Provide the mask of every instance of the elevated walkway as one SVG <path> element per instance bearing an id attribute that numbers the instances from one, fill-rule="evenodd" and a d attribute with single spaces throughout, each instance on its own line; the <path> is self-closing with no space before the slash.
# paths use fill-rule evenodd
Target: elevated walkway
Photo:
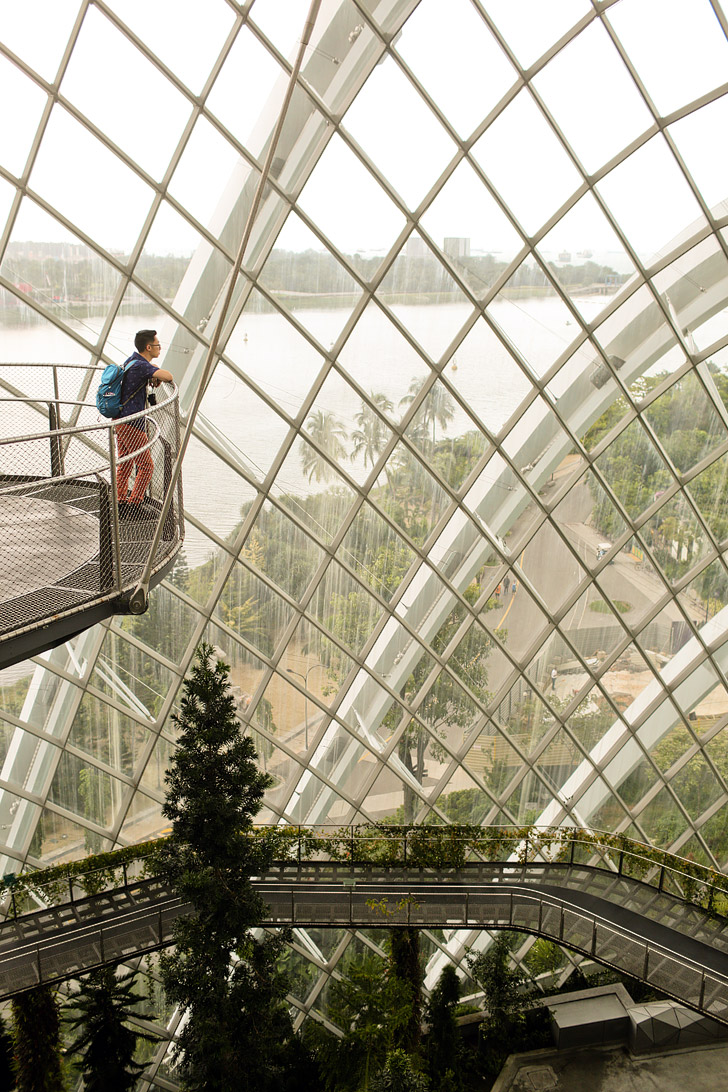
<path id="1" fill-rule="evenodd" d="M 688 902 L 680 893 L 665 890 L 660 876 L 657 887 L 599 865 L 538 862 L 482 862 L 441 870 L 317 861 L 300 863 L 285 861 L 252 882 L 270 909 L 264 925 L 326 928 L 391 927 L 405 925 L 423 928 L 511 929 L 542 936 L 645 983 L 690 1007 L 728 1025 L 728 919 Z M 19 913 L 0 925 L 0 1000 L 41 983 L 58 982 L 104 964 L 132 958 L 172 944 L 174 919 L 189 910 L 173 890 L 155 878 L 128 880 L 121 888 L 75 899 L 73 884 L 66 888 L 67 900 L 30 913 Z"/>
<path id="2" fill-rule="evenodd" d="M 175 489 L 156 547 L 153 542 L 180 444 L 177 389 L 142 414 L 146 424 L 146 449 L 154 462 L 154 473 L 143 505 L 132 510 L 118 509 L 117 471 L 139 453 L 117 460 L 113 423 L 100 417 L 90 396 L 94 395 L 101 368 L 25 364 L 4 366 L 0 378 L 0 408 L 3 434 L 0 448 L 0 669 L 53 647 L 112 614 L 145 610 L 147 597 L 133 595 L 150 560 L 150 587 L 159 582 L 171 567 L 184 537 L 181 483 Z"/>

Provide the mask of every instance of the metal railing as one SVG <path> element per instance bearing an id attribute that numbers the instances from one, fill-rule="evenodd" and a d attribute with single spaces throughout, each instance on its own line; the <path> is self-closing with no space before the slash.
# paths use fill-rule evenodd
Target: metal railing
<path id="1" fill-rule="evenodd" d="M 494 866 L 505 876 L 522 874 L 523 866 L 547 866 L 553 874 L 586 866 L 610 880 L 632 880 L 655 893 L 706 911 L 708 915 L 728 919 L 728 876 L 712 868 L 618 834 L 570 827 L 393 826 L 370 824 L 358 826 L 261 826 L 253 828 L 249 837 L 264 841 L 276 866 L 305 868 L 308 863 L 418 870 L 443 875 L 466 866 L 480 869 L 480 879 Z M 164 837 L 155 841 L 25 874 L 4 876 L 0 889 L 0 898 L 11 916 L 44 906 L 53 906 L 128 885 L 129 879 L 156 877 L 155 847 L 163 844 Z"/>
<path id="2" fill-rule="evenodd" d="M 728 951 L 715 945 L 710 935 L 697 930 L 691 906 L 680 901 L 671 926 L 653 922 L 641 897 L 641 882 L 620 880 L 620 890 L 594 898 L 595 867 L 529 863 L 512 866 L 507 862 L 474 864 L 447 871 L 322 861 L 303 863 L 283 861 L 251 881 L 269 909 L 262 923 L 272 927 L 359 928 L 410 926 L 416 928 L 509 929 L 541 936 L 645 982 L 693 1008 L 728 1024 Z M 136 869 L 125 863 L 126 885 L 113 891 L 78 897 L 74 882 L 66 890 L 72 901 L 7 920 L 0 928 L 0 999 L 43 982 L 56 982 L 104 964 L 137 957 L 175 942 L 174 920 L 191 910 L 163 880 L 135 878 Z"/>
<path id="3" fill-rule="evenodd" d="M 159 386 L 157 403 L 123 421 L 134 430 L 134 450 L 118 453 L 116 424 L 99 416 L 94 400 L 101 367 L 48 364 L 5 364 L 0 369 L 0 519 L 7 526 L 0 549 L 0 640 L 36 627 L 49 617 L 56 621 L 86 609 L 92 602 L 129 600 L 148 563 L 151 544 L 172 479 L 172 471 L 180 446 L 178 391 L 172 384 Z M 150 565 L 154 576 L 167 568 L 183 541 L 184 529 L 181 482 L 177 483 Z M 151 475 L 142 503 L 130 506 L 118 490 L 144 466 Z"/>

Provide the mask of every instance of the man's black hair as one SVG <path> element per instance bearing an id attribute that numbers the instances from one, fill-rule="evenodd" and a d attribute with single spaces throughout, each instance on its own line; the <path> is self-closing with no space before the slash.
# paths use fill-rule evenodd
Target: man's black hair
<path id="1" fill-rule="evenodd" d="M 134 344 L 136 349 L 139 353 L 143 353 L 147 348 L 148 345 L 153 342 L 157 332 L 156 330 L 146 329 L 137 332 L 134 339 Z"/>

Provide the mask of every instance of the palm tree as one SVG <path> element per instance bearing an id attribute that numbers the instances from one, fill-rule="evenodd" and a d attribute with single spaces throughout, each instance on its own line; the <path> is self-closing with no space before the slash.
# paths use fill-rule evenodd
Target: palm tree
<path id="1" fill-rule="evenodd" d="M 392 413 L 394 406 L 384 393 L 369 392 L 372 405 L 363 400 L 361 404 L 361 410 L 355 417 L 357 428 L 351 435 L 353 446 L 350 460 L 354 461 L 362 454 L 365 467 L 369 465 L 373 467 L 379 455 L 383 449 L 389 437 L 389 430 L 373 407 L 377 408 L 382 413 Z"/>
<path id="2" fill-rule="evenodd" d="M 345 441 L 349 438 L 345 426 L 329 411 L 316 410 L 309 415 L 305 427 L 321 450 L 326 452 L 332 460 L 341 461 L 346 457 Z M 310 445 L 304 444 L 302 455 L 302 469 L 309 481 L 329 481 L 334 475 L 332 469 L 321 453 Z"/>
<path id="3" fill-rule="evenodd" d="M 455 403 L 446 388 L 437 380 L 427 394 L 415 418 L 415 426 L 421 425 L 428 434 L 431 426 L 432 432 L 432 443 L 434 448 L 436 440 L 436 425 L 440 427 L 442 431 L 446 431 L 448 423 L 453 419 L 455 412 Z M 425 378 L 413 377 L 408 392 L 400 401 L 400 406 L 409 405 L 414 401 L 425 383 Z"/>

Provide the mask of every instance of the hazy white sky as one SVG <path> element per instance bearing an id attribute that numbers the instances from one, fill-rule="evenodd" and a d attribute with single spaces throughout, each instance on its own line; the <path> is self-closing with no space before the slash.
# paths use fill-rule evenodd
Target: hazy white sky
<path id="1" fill-rule="evenodd" d="M 450 136 L 390 57 L 376 68 L 342 121 L 346 130 L 390 182 L 408 208 L 416 210 L 458 149 L 519 78 L 519 72 L 467 0 L 448 0 L 446 20 L 440 0 L 422 0 L 394 46 L 455 130 Z M 100 10 L 90 5 L 59 91 L 159 183 L 189 122 L 190 101 L 138 51 Z M 596 21 L 534 77 L 533 85 L 587 171 L 594 173 L 651 125 L 651 115 L 602 22 Z M 154 191 L 57 103 L 53 109 L 29 178 L 29 186 L 104 246 L 128 252 L 139 237 Z M 666 116 L 723 83 L 728 66 L 728 45 L 708 0 L 622 0 L 608 9 L 608 18 L 641 76 L 657 110 Z M 522 89 L 472 148 L 473 157 L 527 233 L 535 233 L 580 184 L 580 176 L 527 89 Z M 334 136 L 300 197 L 301 207 L 342 250 L 380 252 L 389 247 L 404 223 L 402 215 L 338 135 Z M 613 170 L 597 189 L 640 253 L 651 255 L 702 214 L 664 138 L 658 134 L 629 162 Z M 114 0 L 113 10 L 196 95 L 200 92 L 236 20 L 226 0 L 206 0 L 203 17 L 198 0 Z M 439 244 L 446 235 L 468 236 L 473 250 L 511 252 L 519 240 L 509 222 L 469 164 L 461 164 L 423 217 L 423 226 Z M 244 27 L 208 98 L 209 108 L 246 144 L 271 97 L 280 95 L 281 78 L 275 60 Z M 78 0 L 17 0 L 0 4 L 0 40 L 45 80 L 52 82 L 79 14 Z M 489 0 L 483 5 L 520 65 L 531 66 L 552 43 L 593 9 L 589 0 Z M 168 190 L 205 225 L 210 222 L 238 156 L 206 119 L 198 120 Z M 709 204 L 723 200 L 727 153 L 722 140 L 728 108 L 723 98 L 671 125 L 669 132 Z M 0 56 L 0 93 L 7 104 L 0 144 L 0 165 L 13 177 L 21 177 L 47 100 L 46 92 L 6 59 Z M 621 246 L 594 199 L 589 196 L 550 234 L 544 250 L 616 251 Z M 284 55 L 293 56 L 310 0 L 254 0 L 250 15 Z M 197 233 L 168 206 L 164 206 L 147 246 L 156 252 L 190 253 L 197 244 Z M 66 239 L 70 233 L 24 199 L 12 238 Z M 279 243 L 295 249 L 312 245 L 312 236 L 292 217 Z M 324 0 L 315 41 L 338 6 L 338 0 Z M 0 180 L 0 219 L 6 215 L 15 189 Z"/>

